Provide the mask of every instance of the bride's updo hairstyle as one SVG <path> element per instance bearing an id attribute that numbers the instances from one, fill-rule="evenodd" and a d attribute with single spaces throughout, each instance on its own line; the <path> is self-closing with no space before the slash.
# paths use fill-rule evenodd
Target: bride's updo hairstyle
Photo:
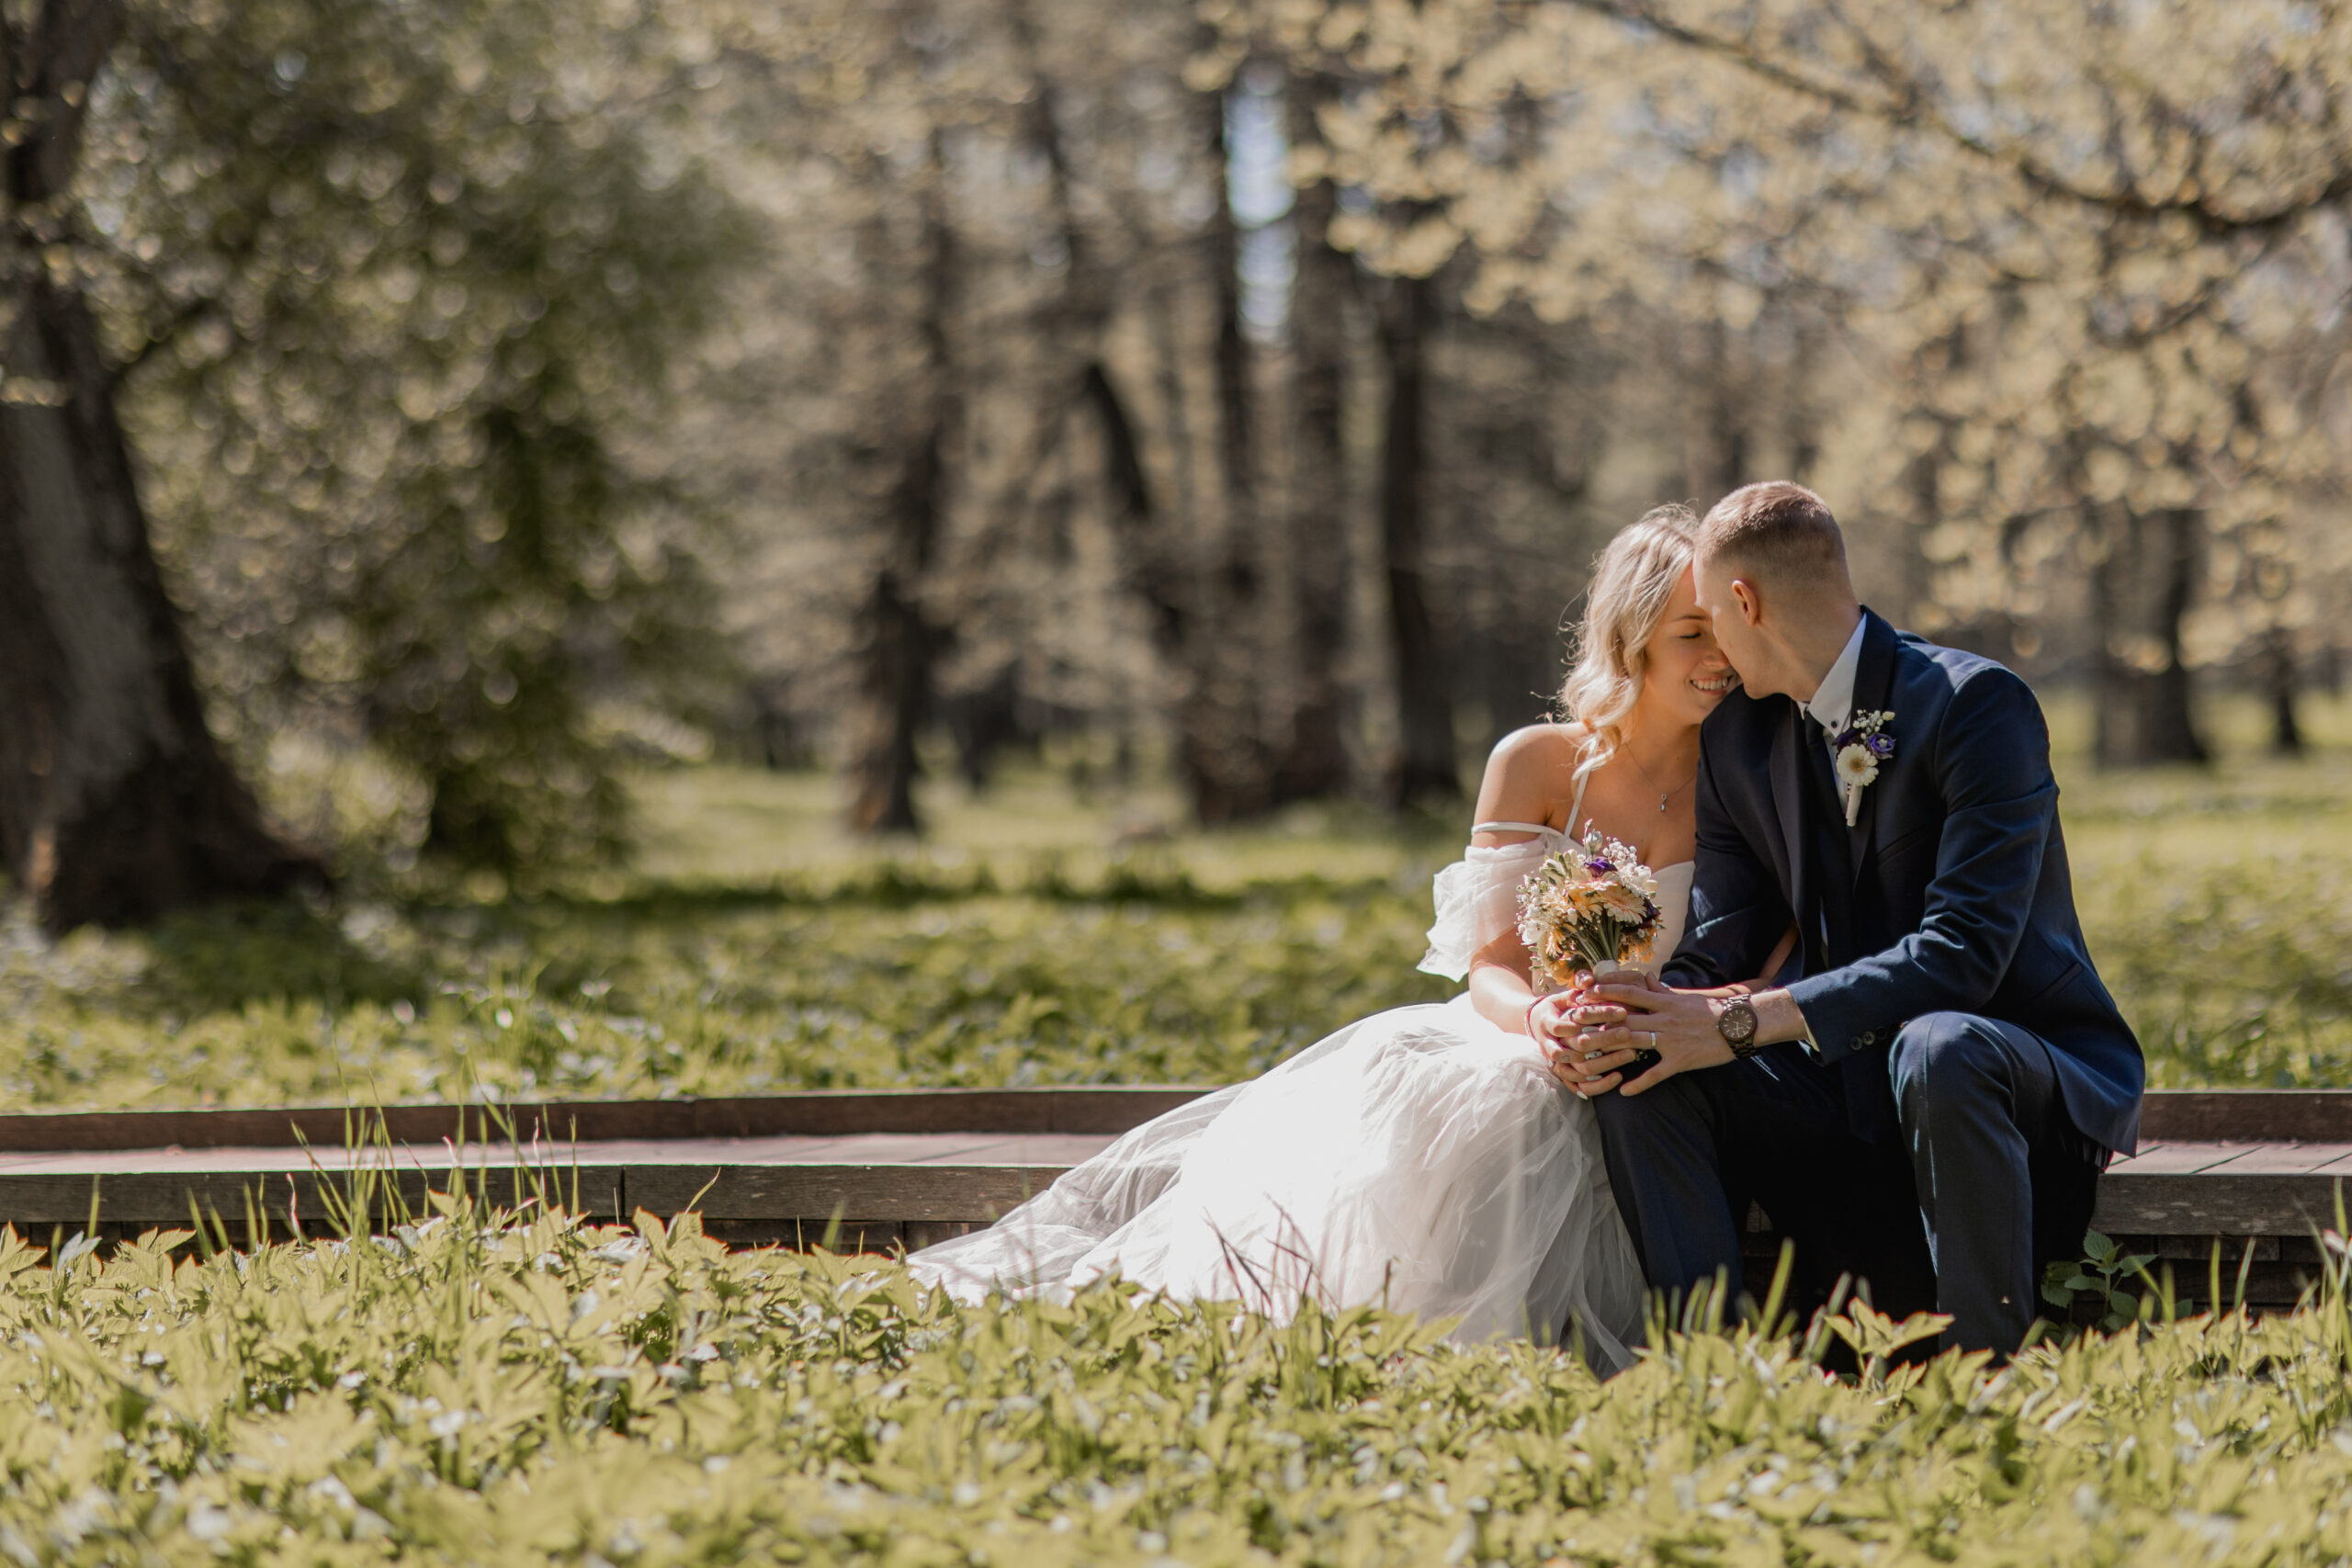
<path id="1" fill-rule="evenodd" d="M 1679 582 L 1692 561 L 1698 524 L 1688 506 L 1669 504 L 1655 507 L 1613 537 L 1596 558 L 1581 624 L 1575 636 L 1576 661 L 1559 694 L 1562 716 L 1584 724 L 1590 738 L 1578 766 L 1578 775 L 1589 774 L 1619 749 L 1624 736 L 1624 724 L 1641 691 L 1646 662 L 1646 648 Z"/>

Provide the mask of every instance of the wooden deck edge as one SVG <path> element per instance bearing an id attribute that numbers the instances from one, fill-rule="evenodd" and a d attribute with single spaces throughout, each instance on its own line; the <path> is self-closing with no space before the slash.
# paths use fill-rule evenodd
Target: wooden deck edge
<path id="1" fill-rule="evenodd" d="M 2352 1089 L 2160 1089 L 2148 1091 L 2143 1100 L 2140 1134 L 2142 1141 L 2234 1142 L 2352 1142 Z"/>
<path id="2" fill-rule="evenodd" d="M 0 1151 L 52 1152 L 165 1147 L 341 1145 L 359 1119 L 381 1116 L 385 1131 L 396 1144 L 436 1145 L 445 1138 L 481 1141 L 511 1131 L 520 1138 L 555 1142 L 896 1133 L 1058 1133 L 1118 1134 L 1211 1090 L 1183 1086 L 1071 1086 L 1018 1089 L 916 1089 L 808 1090 L 774 1095 L 650 1100 L 547 1100 L 495 1106 L 401 1105 L 360 1111 L 343 1106 L 0 1113 Z M 2142 1141 L 2352 1142 L 2352 1089 L 2151 1090 L 2143 1107 Z"/>
<path id="3" fill-rule="evenodd" d="M 2238 1174 L 2205 1172 L 2134 1175 L 2113 1172 L 2102 1180 L 2092 1226 L 2109 1235 L 2278 1236 L 2311 1237 L 2339 1229 L 2339 1193 L 2352 1202 L 2341 1176 L 2301 1174 Z"/>
<path id="4" fill-rule="evenodd" d="M 775 1095 L 673 1100 L 518 1101 L 494 1105 L 398 1105 L 379 1109 L 339 1106 L 0 1113 L 0 1151 L 47 1153 L 141 1148 L 342 1146 L 362 1124 L 381 1126 L 394 1143 L 431 1146 L 443 1141 L 540 1140 L 560 1145 L 610 1141 L 896 1133 L 1065 1133 L 1116 1135 L 1212 1090 L 1177 1086 L 1077 1086 L 1020 1089 L 936 1089 L 808 1090 Z"/>
<path id="5" fill-rule="evenodd" d="M 621 1221 L 641 1208 L 663 1219 L 692 1209 L 708 1234 L 730 1246 L 829 1246 L 841 1252 L 894 1253 L 986 1226 L 1048 1186 L 1067 1168 L 1051 1165 L 715 1165 L 707 1161 L 467 1168 L 467 1186 L 504 1205 L 542 1195 L 600 1221 Z M 2317 1277 L 2324 1230 L 2335 1228 L 2337 1179 L 2321 1175 L 2111 1174 L 2103 1183 L 2092 1224 L 2133 1249 L 2156 1251 L 2191 1295 L 2201 1295 L 2218 1246 L 2225 1283 L 2263 1311 L 2290 1307 Z M 368 1227 L 382 1235 L 401 1213 L 424 1213 L 428 1187 L 449 1188 L 452 1171 L 443 1159 L 360 1174 L 322 1170 L 149 1170 L 96 1178 L 96 1235 L 109 1241 L 189 1224 L 192 1211 L 219 1215 L 235 1242 L 336 1234 L 356 1197 L 368 1206 Z M 0 1171 L 0 1219 L 28 1235 L 90 1229 L 95 1179 L 87 1174 Z M 1767 1266 L 1777 1241 L 1751 1216 L 1749 1271 Z"/>
<path id="6" fill-rule="evenodd" d="M 625 1215 L 640 1207 L 664 1216 L 691 1208 L 717 1220 L 795 1222 L 840 1216 L 864 1221 L 987 1223 L 1046 1188 L 1067 1167 L 984 1164 L 587 1163 L 575 1167 L 559 1158 L 529 1170 L 503 1166 L 468 1169 L 466 1179 L 499 1201 L 516 1202 L 538 1190 L 596 1215 Z M 187 1218 L 191 1202 L 232 1217 L 243 1213 L 249 1194 L 273 1211 L 320 1216 L 356 1187 L 347 1171 L 231 1170 L 136 1171 L 107 1175 L 0 1170 L 0 1219 L 22 1225 L 85 1221 L 95 1193 L 102 1220 L 174 1224 Z M 2132 1174 L 2113 1173 L 2102 1182 L 2092 1224 L 2110 1235 L 2310 1237 L 2337 1228 L 2339 1177 L 2305 1174 Z M 450 1185 L 447 1161 L 432 1158 L 367 1177 L 375 1183 L 393 1182 L 410 1207 L 421 1206 L 426 1188 Z"/>
<path id="7" fill-rule="evenodd" d="M 466 1169 L 468 1188 L 509 1206 L 540 1195 L 600 1218 L 623 1218 L 641 1208 L 664 1218 L 691 1209 L 711 1221 L 824 1224 L 834 1217 L 859 1223 L 989 1224 L 1051 1184 L 1064 1167 L 995 1165 L 764 1165 L 634 1163 Z M 410 1211 L 423 1211 L 428 1188 L 449 1189 L 450 1168 L 438 1163 L 364 1172 L 256 1170 L 145 1171 L 103 1175 L 0 1171 L 0 1221 L 19 1228 L 86 1224 L 95 1206 L 100 1223 L 118 1225 L 185 1224 L 195 1212 L 218 1213 L 236 1228 L 251 1203 L 286 1224 L 310 1225 L 360 1200 L 378 1212 L 390 1187 Z"/>

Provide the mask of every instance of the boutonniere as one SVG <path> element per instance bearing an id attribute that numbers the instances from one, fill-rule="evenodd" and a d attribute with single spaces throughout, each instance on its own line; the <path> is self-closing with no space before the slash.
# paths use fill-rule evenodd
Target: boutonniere
<path id="1" fill-rule="evenodd" d="M 1850 828 L 1858 823 L 1862 790 L 1877 779 L 1881 764 L 1892 759 L 1894 751 L 1894 739 L 1884 729 L 1895 716 L 1892 711 L 1863 711 L 1854 714 L 1848 727 L 1834 739 L 1835 771 L 1844 793 L 1847 825 Z"/>

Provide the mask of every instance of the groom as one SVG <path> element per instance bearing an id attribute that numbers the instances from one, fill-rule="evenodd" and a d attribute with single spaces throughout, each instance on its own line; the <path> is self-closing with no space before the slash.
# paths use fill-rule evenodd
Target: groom
<path id="1" fill-rule="evenodd" d="M 2035 1316 L 2039 1264 L 2076 1255 L 2106 1159 L 2135 1146 L 2144 1066 L 2139 1046 L 2095 971 L 2074 908 L 2043 717 L 2027 683 L 1999 664 L 1900 633 L 1856 602 L 1838 526 L 1821 499 L 1798 485 L 1749 485 L 1719 502 L 1702 524 L 1694 568 L 1698 599 L 1743 684 L 1704 723 L 1697 801 L 1698 856 L 1687 936 L 1657 982 L 1597 987 L 1592 1024 L 1557 1065 L 1573 1088 L 1582 1053 L 1625 1045 L 1627 1029 L 1656 1033 L 1657 1065 L 1595 1100 L 1615 1195 L 1654 1288 L 1683 1288 L 1740 1269 L 1739 1235 L 1751 1197 L 1795 1240 L 1801 1262 L 1871 1280 L 1876 1304 L 1897 1313 L 1929 1304 L 1952 1317 L 1945 1345 L 2014 1352 Z M 1792 925 L 1798 941 L 1787 984 L 1741 993 Z"/>

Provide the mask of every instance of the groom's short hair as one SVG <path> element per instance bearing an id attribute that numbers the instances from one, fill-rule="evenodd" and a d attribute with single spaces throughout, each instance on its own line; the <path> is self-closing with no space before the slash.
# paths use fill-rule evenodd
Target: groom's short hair
<path id="1" fill-rule="evenodd" d="M 1718 501 L 1702 520 L 1698 533 L 1697 550 L 1771 584 L 1815 583 L 1827 577 L 1843 582 L 1848 571 L 1842 532 L 1826 503 L 1812 491 L 1790 481 L 1767 481 L 1747 485 Z"/>

